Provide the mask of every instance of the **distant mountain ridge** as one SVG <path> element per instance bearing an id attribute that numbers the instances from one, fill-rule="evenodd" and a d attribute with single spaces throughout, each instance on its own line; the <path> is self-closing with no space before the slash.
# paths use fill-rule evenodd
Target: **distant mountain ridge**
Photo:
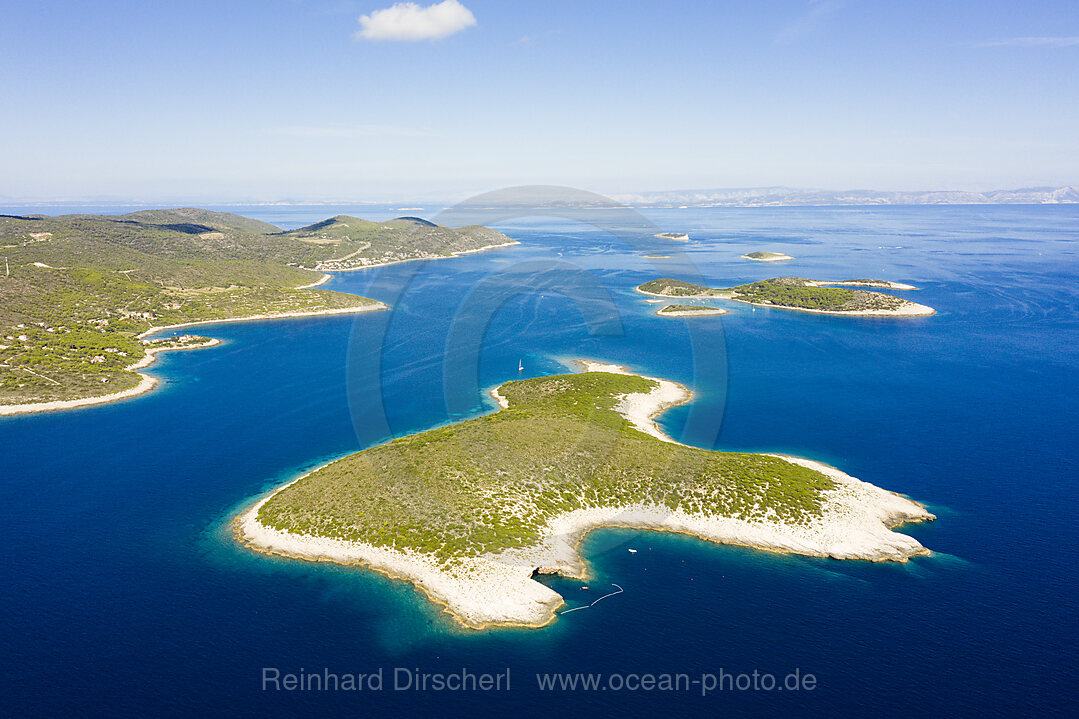
<path id="1" fill-rule="evenodd" d="M 148 224 L 171 226 L 183 224 L 201 225 L 206 228 L 224 231 L 235 230 L 254 233 L 272 233 L 282 231 L 272 224 L 231 213 L 219 212 L 190 207 L 170 209 L 151 209 L 136 211 L 120 216 L 121 220 L 131 220 Z M 90 215 L 91 219 L 98 216 Z"/>
<path id="2" fill-rule="evenodd" d="M 355 269 L 409 260 L 447 257 L 516 243 L 508 237 L 490 228 L 474 225 L 457 228 L 445 227 L 419 217 L 408 216 L 382 222 L 375 222 L 346 215 L 337 215 L 326 220 L 293 230 L 278 233 L 277 237 L 299 242 L 320 250 L 321 254 L 315 262 L 299 266 L 324 271 L 337 271 Z"/>
<path id="3" fill-rule="evenodd" d="M 1079 185 L 1055 187 L 1039 187 L 979 192 L 965 191 L 929 191 L 821 190 L 779 187 L 686 190 L 617 194 L 611 198 L 626 205 L 644 207 L 696 207 L 719 206 L 745 207 L 766 206 L 865 205 L 995 204 L 1064 204 L 1079 203 Z"/>

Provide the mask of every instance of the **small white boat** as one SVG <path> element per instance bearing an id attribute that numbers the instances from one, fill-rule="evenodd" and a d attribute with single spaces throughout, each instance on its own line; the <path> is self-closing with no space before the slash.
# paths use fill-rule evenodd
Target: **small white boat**
<path id="1" fill-rule="evenodd" d="M 634 549 L 628 549 L 628 552 L 631 553 L 637 553 L 638 550 Z"/>
<path id="2" fill-rule="evenodd" d="M 519 365 L 518 370 L 519 372 L 523 371 L 523 361 L 519 360 Z"/>

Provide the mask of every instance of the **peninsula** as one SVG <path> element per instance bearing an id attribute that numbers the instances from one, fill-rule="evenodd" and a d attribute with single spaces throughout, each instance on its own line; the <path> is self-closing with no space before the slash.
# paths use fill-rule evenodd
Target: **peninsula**
<path id="1" fill-rule="evenodd" d="M 234 522 L 236 537 L 254 550 L 302 559 L 355 564 L 413 583 L 465 627 L 480 628 L 496 625 L 542 626 L 555 619 L 563 597 L 533 578 L 540 573 L 585 579 L 589 572 L 577 550 L 582 535 L 597 527 L 621 526 L 680 532 L 716 542 L 813 556 L 900 562 L 929 552 L 913 538 L 888 530 L 902 523 L 935 518 L 919 504 L 813 461 L 785 456 L 710 451 L 679 444 L 664 435 L 651 419 L 666 408 L 690 400 L 689 391 L 672 381 L 635 375 L 618 366 L 581 362 L 587 372 L 507 382 L 491 392 L 501 409 L 491 414 L 398 439 L 333 462 L 295 480 L 255 503 Z"/>
<path id="2" fill-rule="evenodd" d="M 782 253 L 767 251 L 756 251 L 742 255 L 741 258 L 761 262 L 771 262 L 792 260 L 796 258 Z"/>
<path id="3" fill-rule="evenodd" d="M 893 295 L 847 287 L 868 287 L 913 290 L 913 286 L 881 280 L 860 279 L 833 282 L 792 277 L 780 277 L 728 288 L 713 288 L 668 278 L 654 280 L 636 287 L 638 292 L 656 297 L 675 298 L 726 299 L 764 307 L 837 315 L 868 316 L 919 317 L 935 314 L 934 309 Z"/>
<path id="4" fill-rule="evenodd" d="M 330 278 L 325 272 L 413 259 L 449 257 L 514 242 L 489 228 L 444 228 L 418 218 L 402 218 L 379 224 L 340 216 L 300 230 L 286 232 L 270 224 L 237 215 L 192 208 L 166 210 L 145 210 L 124 215 L 0 216 L 0 247 L 5 261 L 0 276 L 0 415 L 74 408 L 130 397 L 152 389 L 157 380 L 140 372 L 160 351 L 212 346 L 217 343 L 198 337 L 153 341 L 146 337 L 159 330 L 216 322 L 351 313 L 387 309 L 381 302 L 351 294 L 314 289 Z"/>
<path id="5" fill-rule="evenodd" d="M 327 272 L 363 269 L 413 260 L 439 259 L 519 244 L 505 235 L 492 229 L 478 225 L 455 228 L 441 226 L 418 217 L 402 217 L 384 222 L 374 222 L 345 215 L 339 215 L 321 222 L 281 234 L 280 237 L 308 245 L 312 250 L 301 264 L 317 271 Z"/>

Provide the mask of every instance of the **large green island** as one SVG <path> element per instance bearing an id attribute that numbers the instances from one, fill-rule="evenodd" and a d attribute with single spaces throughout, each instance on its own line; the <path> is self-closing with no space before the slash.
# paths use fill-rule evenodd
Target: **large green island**
<path id="1" fill-rule="evenodd" d="M 447 228 L 411 216 L 381 223 L 340 216 L 293 231 L 237 215 L 192 208 L 147 210 L 116 216 L 88 215 L 42 216 L 0 216 L 0 415 L 72 408 L 130 397 L 152 389 L 156 378 L 138 372 L 160 352 L 213 346 L 213 340 L 190 335 L 174 339 L 146 339 L 156 330 L 212 322 L 363 312 L 386 308 L 381 302 L 351 294 L 313 289 L 330 278 L 327 272 L 377 266 L 406 260 L 443 258 L 515 243 L 504 235 L 484 227 Z"/>
<path id="2" fill-rule="evenodd" d="M 861 289 L 865 287 L 899 290 L 914 290 L 912 286 L 883 280 L 863 279 L 827 281 L 793 277 L 779 277 L 727 288 L 713 288 L 668 278 L 653 280 L 636 287 L 637 291 L 650 296 L 669 298 L 726 299 L 764 307 L 837 315 L 868 316 L 918 317 L 936 314 L 932 308 L 893 295 Z"/>
<path id="3" fill-rule="evenodd" d="M 597 527 L 622 526 L 681 532 L 717 542 L 814 556 L 899 562 L 929 552 L 913 538 L 889 530 L 900 523 L 933 519 L 921 505 L 813 461 L 785 456 L 709 451 L 674 443 L 650 419 L 667 407 L 690 400 L 689 391 L 674 382 L 631 374 L 617 366 L 582 361 L 586 372 L 507 382 L 491 392 L 501 409 L 491 414 L 398 439 L 333 462 L 295 480 L 257 502 L 234 522 L 236 537 L 254 550 L 291 557 L 361 565 L 413 583 L 468 628 L 502 625 L 542 626 L 552 621 L 563 604 L 561 596 L 534 578 L 538 572 L 585 578 L 588 571 L 577 550 L 581 535 Z"/>

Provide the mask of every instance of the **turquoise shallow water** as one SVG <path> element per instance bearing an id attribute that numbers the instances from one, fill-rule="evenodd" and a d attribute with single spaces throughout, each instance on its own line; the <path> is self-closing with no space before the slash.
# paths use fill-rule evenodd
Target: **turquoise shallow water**
<path id="1" fill-rule="evenodd" d="M 218 325 L 203 331 L 226 342 L 217 349 L 164 355 L 151 370 L 165 381 L 161 390 L 134 400 L 70 413 L 0 419 L 2 570 L 0 656 L 4 704 L 22 715 L 294 715 L 402 713 L 549 715 L 553 712 L 778 715 L 1008 716 L 1079 709 L 1076 533 L 1079 343 L 1079 208 L 1045 207 L 780 208 L 649 211 L 657 226 L 695 238 L 674 260 L 648 260 L 616 236 L 576 222 L 545 218 L 512 220 L 499 227 L 524 245 L 456 259 L 338 275 L 327 287 L 394 301 L 393 313 Z M 227 522 L 254 496 L 316 465 L 371 444 L 492 409 L 485 389 L 511 378 L 556 372 L 573 356 L 608 360 L 692 385 L 698 398 L 659 420 L 672 436 L 703 447 L 789 452 L 831 463 L 858 477 L 928 503 L 939 521 L 903 528 L 936 553 L 901 566 L 831 561 L 720 547 L 683 537 L 611 530 L 593 533 L 582 547 L 597 576 L 588 584 L 549 580 L 576 607 L 620 584 L 626 591 L 540 631 L 462 632 L 406 584 L 348 568 L 262 557 L 232 543 Z M 931 319 L 858 320 L 734 306 L 730 315 L 691 320 L 656 318 L 634 285 L 692 268 L 719 285 L 785 274 L 823 278 L 884 277 L 924 288 L 905 295 L 939 310 Z M 537 672 L 748 674 L 755 670 L 783 677 L 796 670 L 816 676 L 816 689 L 796 692 L 728 691 L 540 691 Z M 262 667 L 285 671 L 386 672 L 382 692 L 263 692 Z M 510 692 L 392 691 L 395 667 L 436 671 L 511 672 Z M 377 219 L 402 214 L 387 208 L 290 208 L 243 209 L 245 213 L 293 227 L 345 210 Z M 775 249 L 799 258 L 780 267 L 737 260 L 752 249 Z M 562 295 L 567 285 L 592 298 L 583 308 Z"/>

